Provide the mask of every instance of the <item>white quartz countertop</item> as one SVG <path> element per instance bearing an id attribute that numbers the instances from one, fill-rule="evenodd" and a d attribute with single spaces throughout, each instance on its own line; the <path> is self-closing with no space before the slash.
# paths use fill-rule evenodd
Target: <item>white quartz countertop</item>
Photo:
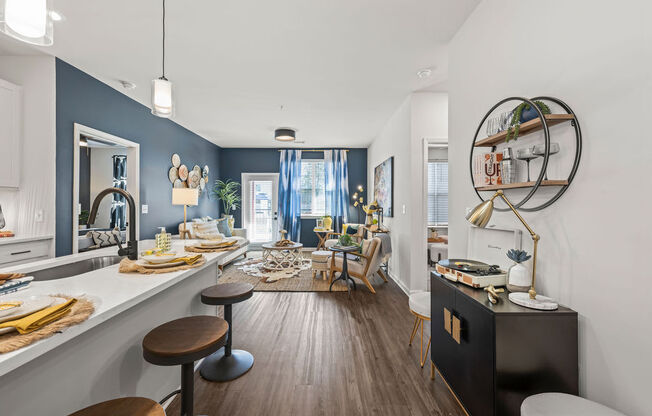
<path id="1" fill-rule="evenodd" d="M 77 297 L 85 296 L 95 303 L 95 311 L 85 322 L 67 328 L 61 333 L 42 340 L 15 351 L 0 355 L 0 377 L 24 364 L 119 314 L 129 308 L 149 298 L 171 286 L 190 277 L 199 271 L 215 263 L 221 264 L 220 260 L 232 253 L 228 252 L 204 254 L 207 260 L 206 264 L 197 268 L 170 273 L 146 275 L 140 274 L 123 274 L 118 272 L 118 264 L 75 276 L 47 281 L 33 281 L 28 289 L 14 293 L 0 296 L 0 300 L 5 300 L 17 295 L 46 295 L 63 294 Z M 118 255 L 116 246 L 102 249 L 30 263 L 3 269 L 3 272 L 18 271 L 28 274 L 29 272 L 99 256 Z M 192 243 L 194 240 L 178 241 L 173 241 L 173 251 L 182 252 L 184 244 Z M 152 240 L 139 241 L 139 250 L 155 246 Z"/>
<path id="2" fill-rule="evenodd" d="M 51 235 L 42 235 L 38 236 L 28 235 L 17 235 L 13 237 L 0 237 L 0 246 L 2 245 L 19 243 L 52 239 L 54 237 Z"/>

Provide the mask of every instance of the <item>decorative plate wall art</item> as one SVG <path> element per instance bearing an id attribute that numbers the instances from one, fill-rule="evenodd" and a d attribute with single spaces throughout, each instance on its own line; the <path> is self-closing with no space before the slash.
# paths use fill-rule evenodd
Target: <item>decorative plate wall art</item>
<path id="1" fill-rule="evenodd" d="M 181 164 L 181 159 L 178 153 L 174 153 L 171 157 L 171 162 L 173 166 L 168 170 L 168 177 L 174 188 L 189 188 L 198 189 L 200 197 L 205 191 L 205 189 L 208 184 L 208 175 L 210 170 L 207 164 L 203 168 L 196 164 L 189 170 L 186 164 Z"/>
<path id="2" fill-rule="evenodd" d="M 188 178 L 189 172 L 187 167 L 185 166 L 187 165 L 181 165 L 178 169 L 179 178 L 183 181 L 186 181 Z"/>
<path id="3" fill-rule="evenodd" d="M 168 173 L 168 177 L 171 183 L 175 184 L 175 181 L 179 179 L 178 171 L 177 167 L 173 167 L 175 166 L 171 167 Z"/>
<path id="4" fill-rule="evenodd" d="M 180 156 L 176 153 L 172 155 L 171 160 L 173 167 L 178 168 L 180 165 L 181 161 L 180 160 Z"/>
<path id="5" fill-rule="evenodd" d="M 379 206 L 383 208 L 385 217 L 393 217 L 393 162 L 394 158 L 392 156 L 374 168 L 374 199 L 378 202 Z"/>
<path id="6" fill-rule="evenodd" d="M 189 172 L 187 181 L 190 188 L 198 188 L 200 184 L 200 175 L 197 170 L 193 170 Z"/>

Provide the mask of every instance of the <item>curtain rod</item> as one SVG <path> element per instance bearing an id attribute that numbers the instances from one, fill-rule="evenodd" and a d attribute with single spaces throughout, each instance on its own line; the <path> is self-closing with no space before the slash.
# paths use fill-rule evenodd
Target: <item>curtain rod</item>
<path id="1" fill-rule="evenodd" d="M 323 152 L 326 150 L 332 150 L 330 149 L 307 149 L 298 148 L 294 149 L 278 149 L 279 153 L 280 152 L 283 150 L 300 150 L 303 152 Z M 347 149 L 334 149 L 337 150 L 343 150 L 346 152 L 350 151 Z"/>

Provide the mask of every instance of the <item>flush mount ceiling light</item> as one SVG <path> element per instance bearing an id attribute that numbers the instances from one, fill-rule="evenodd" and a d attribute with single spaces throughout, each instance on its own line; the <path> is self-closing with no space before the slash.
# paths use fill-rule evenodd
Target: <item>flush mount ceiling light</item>
<path id="1" fill-rule="evenodd" d="M 432 73 L 432 69 L 430 68 L 425 68 L 420 70 L 417 72 L 417 76 L 421 79 L 424 79 L 430 77 Z"/>
<path id="2" fill-rule="evenodd" d="M 275 130 L 275 140 L 284 142 L 295 141 L 296 137 L 296 132 L 294 129 L 286 128 L 279 128 Z"/>
<path id="3" fill-rule="evenodd" d="M 132 90 L 136 88 L 136 84 L 132 82 L 125 80 L 119 80 L 119 82 L 123 88 L 130 90 Z"/>
<path id="4" fill-rule="evenodd" d="M 160 78 L 152 80 L 152 114 L 159 117 L 168 118 L 172 117 L 174 112 L 173 99 L 173 91 L 172 84 L 165 76 L 165 0 L 162 1 L 163 8 L 162 19 L 163 24 L 162 29 L 162 75 Z"/>
<path id="5" fill-rule="evenodd" d="M 0 32 L 4 33 L 18 40 L 31 44 L 41 46 L 49 46 L 53 44 L 53 21 L 47 7 L 47 0 L 0 0 Z"/>

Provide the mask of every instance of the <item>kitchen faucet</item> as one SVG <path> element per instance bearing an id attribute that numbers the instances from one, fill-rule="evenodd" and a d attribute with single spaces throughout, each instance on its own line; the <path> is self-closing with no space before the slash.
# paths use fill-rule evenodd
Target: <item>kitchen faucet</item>
<path id="1" fill-rule="evenodd" d="M 123 248 L 120 242 L 121 236 L 117 238 L 119 248 L 118 253 L 119 256 L 128 256 L 129 259 L 134 260 L 138 260 L 138 242 L 136 238 L 136 206 L 133 198 L 126 190 L 115 187 L 111 187 L 100 192 L 94 200 L 92 206 L 87 222 L 90 227 L 95 221 L 100 202 L 106 195 L 116 193 L 124 196 L 129 207 L 129 240 L 126 248 Z"/>

